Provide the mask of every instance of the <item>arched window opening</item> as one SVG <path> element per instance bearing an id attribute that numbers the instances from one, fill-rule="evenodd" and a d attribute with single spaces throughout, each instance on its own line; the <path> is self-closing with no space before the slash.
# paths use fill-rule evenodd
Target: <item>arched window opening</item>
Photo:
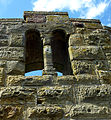
<path id="1" fill-rule="evenodd" d="M 51 43 L 52 51 L 52 55 L 54 68 L 56 68 L 56 71 L 63 73 L 63 75 L 72 75 L 72 71 L 70 62 L 69 58 L 68 47 L 68 37 L 66 35 L 65 31 L 60 29 L 56 29 L 58 30 L 54 30 L 52 33 Z"/>
<path id="2" fill-rule="evenodd" d="M 43 45 L 41 40 L 39 31 L 32 29 L 27 31 L 26 30 L 25 37 L 26 40 L 25 45 L 25 73 L 32 71 L 38 70 L 42 70 L 44 65 L 43 64 Z"/>

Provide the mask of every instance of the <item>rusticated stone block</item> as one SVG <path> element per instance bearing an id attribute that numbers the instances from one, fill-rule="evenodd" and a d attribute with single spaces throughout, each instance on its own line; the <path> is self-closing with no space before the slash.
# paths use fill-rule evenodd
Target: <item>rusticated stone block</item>
<path id="1" fill-rule="evenodd" d="M 77 81 L 75 77 L 76 76 L 71 75 L 68 75 L 64 76 L 58 76 L 57 79 L 57 83 L 60 85 L 74 85 Z"/>
<path id="2" fill-rule="evenodd" d="M 72 66 L 73 73 L 74 75 L 79 74 L 86 74 L 84 73 L 89 74 L 95 75 L 96 74 L 95 71 L 95 65 L 91 62 L 93 61 L 87 61 L 89 60 L 85 61 L 81 60 L 82 61 L 78 60 L 74 60 L 71 62 Z"/>
<path id="3" fill-rule="evenodd" d="M 107 60 L 95 60 L 94 59 L 93 64 L 95 64 L 95 70 L 101 70 L 108 71 L 110 68 L 110 66 Z"/>
<path id="4" fill-rule="evenodd" d="M 84 103 L 82 102 L 95 104 L 101 106 L 105 105 L 110 107 L 111 103 L 111 86 L 109 85 L 80 85 L 75 88 L 76 92 L 76 95 L 74 95 L 78 98 L 76 98 L 79 104 L 80 103 Z"/>
<path id="5" fill-rule="evenodd" d="M 26 17 L 26 22 L 33 23 L 42 23 L 46 22 L 46 16 L 44 15 L 37 15 L 36 14 Z"/>
<path id="6" fill-rule="evenodd" d="M 111 61 L 111 45 L 109 46 L 102 46 L 102 49 L 106 57 L 106 59 Z"/>
<path id="7" fill-rule="evenodd" d="M 46 22 L 49 23 L 47 22 L 52 23 L 60 23 L 68 21 L 69 19 L 67 15 L 54 15 L 56 16 L 52 15 L 47 15 L 46 18 Z"/>
<path id="8" fill-rule="evenodd" d="M 93 30 L 92 29 L 80 28 L 77 27 L 75 30 L 75 33 L 84 35 L 85 34 L 90 34 Z"/>
<path id="9" fill-rule="evenodd" d="M 107 60 L 74 60 L 71 62 L 72 66 L 73 73 L 74 75 L 79 74 L 93 74 L 91 75 L 99 74 L 97 72 L 98 70 L 102 70 L 106 71 L 110 70 L 110 66 Z"/>
<path id="10" fill-rule="evenodd" d="M 13 104 L 13 105 L 17 104 L 22 105 L 20 104 L 25 104 L 27 101 L 27 103 L 30 102 L 32 103 L 32 101 L 34 105 L 35 104 L 36 94 L 36 88 L 28 88 L 30 87 L 26 88 L 19 86 L 13 87 L 15 86 L 11 87 L 4 87 L 0 88 L 0 104 L 3 104 L 1 105 L 5 104 L 9 105 L 7 104 Z"/>
<path id="11" fill-rule="evenodd" d="M 0 106 L 0 120 L 23 120 L 23 110 L 24 106 L 18 106 L 20 105 L 17 106 L 7 105 L 4 105 Z"/>
<path id="12" fill-rule="evenodd" d="M 83 35 L 81 34 L 72 34 L 71 36 L 70 34 L 69 42 L 69 46 L 77 46 L 75 45 L 79 46 L 83 45 L 84 39 Z"/>
<path id="13" fill-rule="evenodd" d="M 61 120 L 59 119 L 63 118 L 64 112 L 62 108 L 58 106 L 38 106 L 36 107 L 30 107 L 32 108 L 29 107 L 26 112 L 28 120 L 53 120 L 51 119 L 56 120 Z"/>
<path id="14" fill-rule="evenodd" d="M 37 86 L 50 85 L 52 81 L 52 77 L 48 76 L 49 75 L 39 76 L 28 76 L 26 77 L 22 75 L 8 75 L 6 81 L 7 86 L 19 86 L 17 85 L 24 86 Z"/>
<path id="15" fill-rule="evenodd" d="M 102 33 L 94 33 L 97 31 L 94 31 L 90 34 L 88 34 L 84 35 L 84 44 L 87 45 L 93 45 L 102 46 L 106 46 L 111 45 L 111 39 L 109 34 L 107 33 L 105 34 L 101 32 Z"/>
<path id="16" fill-rule="evenodd" d="M 98 60 L 105 59 L 105 57 L 101 49 L 101 47 L 97 46 L 99 47 L 95 46 L 70 46 L 69 49 L 70 59 L 73 60 L 75 59 L 78 60 L 76 59 L 81 60 L 86 60 L 84 59 L 88 60 L 87 59 L 91 60 L 95 60 L 93 59 Z"/>
<path id="17" fill-rule="evenodd" d="M 42 104 L 50 103 L 53 104 L 60 104 L 61 103 L 62 104 L 66 102 L 67 101 L 73 102 L 73 100 L 71 96 L 72 96 L 72 87 L 67 85 L 68 86 L 62 85 L 64 86 L 50 86 L 42 87 L 38 89 L 38 100 L 41 99 L 42 99 Z"/>
<path id="18" fill-rule="evenodd" d="M 100 77 L 102 81 L 100 82 L 107 84 L 111 84 L 111 71 L 107 71 L 99 70 L 98 72 Z"/>
<path id="19" fill-rule="evenodd" d="M 76 84 L 82 84 L 87 85 L 85 84 L 89 85 L 96 84 L 96 85 L 100 84 L 100 80 L 97 75 L 85 74 L 80 74 L 75 76 L 77 80 Z"/>
<path id="20" fill-rule="evenodd" d="M 9 86 L 21 86 L 19 85 L 23 86 L 26 79 L 23 75 L 8 75 L 6 81 L 6 85 Z"/>
<path id="21" fill-rule="evenodd" d="M 6 60 L 0 60 L 0 67 L 2 67 L 2 68 L 6 66 Z"/>
<path id="22" fill-rule="evenodd" d="M 7 60 L 24 60 L 24 48 L 22 47 L 0 47 L 0 59 Z"/>
<path id="23" fill-rule="evenodd" d="M 25 63 L 18 61 L 7 61 L 6 67 L 7 65 L 6 72 L 6 73 L 12 75 L 12 74 L 15 75 L 24 75 L 25 73 Z"/>
<path id="24" fill-rule="evenodd" d="M 4 85 L 5 79 L 4 68 L 0 68 L 0 86 Z"/>
<path id="25" fill-rule="evenodd" d="M 92 104 L 86 103 L 82 103 L 84 104 L 79 104 L 72 107 L 70 114 L 71 118 L 75 119 L 78 118 L 82 118 L 82 119 L 86 118 L 87 115 L 89 118 L 94 120 L 95 117 L 96 119 L 97 120 L 101 118 L 101 120 L 104 119 L 104 120 L 110 118 L 111 114 L 111 108 L 109 108 L 106 106 L 99 106 Z"/>
<path id="26" fill-rule="evenodd" d="M 8 46 L 8 39 L 0 39 L 0 46 Z"/>
<path id="27" fill-rule="evenodd" d="M 9 42 L 9 46 L 19 47 L 23 47 L 24 45 L 24 40 L 23 42 L 24 37 L 23 39 L 23 34 L 19 33 L 12 33 L 10 36 Z"/>

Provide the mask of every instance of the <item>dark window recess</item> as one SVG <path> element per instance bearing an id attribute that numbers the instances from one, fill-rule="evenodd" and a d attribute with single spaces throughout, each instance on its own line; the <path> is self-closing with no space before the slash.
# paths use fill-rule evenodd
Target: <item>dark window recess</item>
<path id="1" fill-rule="evenodd" d="M 26 41 L 25 46 L 25 73 L 28 72 L 36 70 L 42 70 L 44 65 L 43 64 L 43 45 L 41 40 L 39 31 L 32 29 L 27 31 L 26 30 L 25 37 Z"/>
<path id="2" fill-rule="evenodd" d="M 84 26 L 84 24 L 82 23 L 75 23 L 75 26 L 81 28 L 85 27 Z"/>
<path id="3" fill-rule="evenodd" d="M 68 38 L 70 37 L 67 37 L 65 31 L 64 31 L 60 29 L 56 29 L 58 30 L 54 30 L 52 33 L 51 39 L 52 55 L 54 68 L 56 68 L 56 71 L 63 73 L 63 75 L 72 75 L 72 71 L 70 62 L 69 58 L 68 47 Z"/>

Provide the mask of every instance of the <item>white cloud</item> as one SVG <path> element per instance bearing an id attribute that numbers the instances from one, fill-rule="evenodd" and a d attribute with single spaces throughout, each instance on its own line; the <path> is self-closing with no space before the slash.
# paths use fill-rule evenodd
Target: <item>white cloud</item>
<path id="1" fill-rule="evenodd" d="M 105 1 L 101 0 L 38 0 L 34 2 L 33 5 L 34 5 L 33 10 L 36 11 L 50 11 L 61 10 L 61 11 L 65 9 L 66 10 L 68 9 L 69 10 L 73 12 L 73 11 L 80 12 L 80 16 L 83 16 L 85 18 L 95 18 L 97 16 L 102 14 L 108 6 L 111 1 L 111 0 L 103 0 Z"/>
<path id="2" fill-rule="evenodd" d="M 38 11 L 53 11 L 58 9 L 61 10 L 65 8 L 69 9 L 69 10 L 73 11 L 75 11 L 73 10 L 78 11 L 82 6 L 82 5 L 86 4 L 85 5 L 89 4 L 92 0 L 38 0 L 32 4 L 34 4 L 34 6 L 33 10 Z"/>
<path id="3" fill-rule="evenodd" d="M 93 18 L 99 15 L 104 12 L 105 9 L 108 5 L 108 3 L 104 2 L 99 3 L 96 7 L 95 5 L 90 8 L 89 9 L 86 15 L 86 18 Z"/>

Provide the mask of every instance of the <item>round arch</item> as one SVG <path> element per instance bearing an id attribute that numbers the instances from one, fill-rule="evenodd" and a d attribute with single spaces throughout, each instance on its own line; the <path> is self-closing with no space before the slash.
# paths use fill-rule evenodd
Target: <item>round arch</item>
<path id="1" fill-rule="evenodd" d="M 40 36 L 40 32 L 38 30 L 34 29 L 30 29 L 26 31 L 25 34 L 25 72 L 28 72 L 36 70 L 42 70 L 44 65 L 43 64 L 43 46 L 42 41 Z"/>
<path id="2" fill-rule="evenodd" d="M 68 75 L 72 74 L 72 71 L 70 63 L 68 48 L 68 38 L 65 31 L 62 29 L 56 29 L 52 31 L 51 36 L 51 42 L 52 52 L 52 56 L 54 68 L 56 68 L 56 71 L 63 73 L 64 75 Z"/>

